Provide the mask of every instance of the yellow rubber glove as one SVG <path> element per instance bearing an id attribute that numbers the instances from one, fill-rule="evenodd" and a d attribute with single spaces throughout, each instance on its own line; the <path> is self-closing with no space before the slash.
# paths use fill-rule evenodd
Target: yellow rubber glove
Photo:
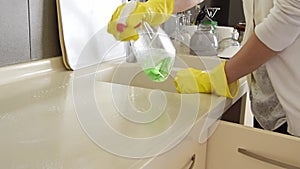
<path id="1" fill-rule="evenodd" d="M 163 23 L 168 20 L 173 12 L 174 8 L 174 0 L 150 0 L 146 2 L 135 2 L 131 1 L 123 4 L 118 7 L 113 14 L 111 19 L 108 25 L 108 32 L 112 34 L 116 39 L 122 41 L 137 40 L 138 36 L 137 29 L 142 25 L 140 24 L 144 21 L 151 25 L 151 26 L 155 26 Z M 124 7 L 128 5 L 128 3 L 136 3 L 134 9 L 128 14 L 123 12 Z"/>
<path id="2" fill-rule="evenodd" d="M 215 93 L 218 95 L 224 96 L 229 98 L 233 98 L 236 97 L 239 92 L 239 82 L 238 80 L 228 85 L 226 75 L 224 69 L 226 62 L 224 61 L 210 72 L 208 72 L 191 68 L 186 69 L 178 71 L 174 81 L 175 83 L 176 88 L 179 93 Z"/>

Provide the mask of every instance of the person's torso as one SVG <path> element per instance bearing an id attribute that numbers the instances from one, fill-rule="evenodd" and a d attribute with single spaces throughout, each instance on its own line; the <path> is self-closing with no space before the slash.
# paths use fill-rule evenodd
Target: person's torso
<path id="1" fill-rule="evenodd" d="M 300 67 L 296 64 L 300 63 L 300 38 L 298 37 L 294 43 L 267 62 L 264 66 L 253 73 L 252 80 L 256 80 L 256 82 L 252 82 L 252 94 L 255 94 L 252 98 L 252 103 L 267 102 L 271 103 L 267 113 L 267 116 L 273 116 L 276 118 L 264 117 L 265 122 L 268 120 L 273 121 L 271 126 L 276 127 L 276 125 L 280 125 L 285 119 L 285 114 L 286 114 L 289 127 L 289 133 L 300 136 L 300 108 L 299 104 L 300 90 L 298 86 L 300 82 Z M 244 10 L 247 24 L 245 33 L 246 39 L 254 32 L 255 26 L 262 22 L 269 13 L 270 10 L 273 6 L 273 0 L 244 0 Z M 271 96 L 272 91 L 274 91 L 275 96 Z M 274 106 L 277 106 L 277 110 L 274 110 Z M 261 113 L 257 110 L 256 114 Z M 278 104 L 275 103 L 277 99 Z M 264 112 L 267 109 L 263 109 Z M 263 98 L 267 96 L 268 98 Z M 256 105 L 252 105 L 252 107 Z M 273 115 L 269 114 L 273 113 Z"/>

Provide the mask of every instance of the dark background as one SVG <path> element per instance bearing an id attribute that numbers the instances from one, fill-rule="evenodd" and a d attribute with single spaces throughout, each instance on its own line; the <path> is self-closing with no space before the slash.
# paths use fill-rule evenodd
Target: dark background
<path id="1" fill-rule="evenodd" d="M 218 11 L 214 18 L 214 20 L 218 21 L 218 25 L 223 26 L 234 26 L 239 23 L 239 22 L 244 20 L 243 9 L 242 4 L 242 0 L 205 0 L 204 2 L 200 4 L 201 6 L 204 5 L 211 7 L 219 7 L 222 9 Z"/>

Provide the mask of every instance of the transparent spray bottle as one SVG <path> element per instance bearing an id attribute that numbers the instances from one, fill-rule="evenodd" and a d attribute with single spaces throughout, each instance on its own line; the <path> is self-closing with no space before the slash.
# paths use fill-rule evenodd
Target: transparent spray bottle
<path id="1" fill-rule="evenodd" d="M 139 37 L 136 41 L 131 40 L 130 43 L 131 50 L 136 58 L 137 62 L 142 68 L 145 73 L 152 81 L 161 82 L 167 79 L 173 67 L 175 59 L 176 50 L 170 38 L 164 30 L 159 26 L 151 27 L 147 22 L 143 21 L 138 31 Z M 127 13 L 127 14 L 135 9 L 135 4 L 134 6 L 135 1 L 129 1 L 125 6 L 122 13 Z M 125 8 L 127 12 L 123 12 Z"/>
<path id="2" fill-rule="evenodd" d="M 137 63 L 142 67 L 146 75 L 152 80 L 157 82 L 161 82 L 167 79 L 173 67 L 175 59 L 175 55 L 176 51 L 168 35 L 159 27 L 153 28 L 147 23 L 143 21 L 143 28 L 139 32 L 139 39 L 135 41 L 130 41 L 132 50 L 137 59 Z"/>

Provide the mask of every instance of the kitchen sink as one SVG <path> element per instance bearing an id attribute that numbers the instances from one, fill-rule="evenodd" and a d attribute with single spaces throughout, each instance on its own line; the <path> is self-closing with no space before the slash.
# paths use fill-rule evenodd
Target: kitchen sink
<path id="1" fill-rule="evenodd" d="M 181 95 L 176 91 L 174 83 L 174 78 L 178 70 L 190 67 L 205 70 L 211 69 L 220 63 L 220 59 L 213 57 L 199 57 L 186 55 L 176 57 L 173 69 L 169 77 L 164 82 L 157 82 L 151 81 L 137 63 L 127 63 L 124 58 L 109 61 L 100 64 L 92 68 L 75 71 L 73 85 L 73 92 L 76 109 L 82 124 L 90 124 L 84 127 L 87 131 L 93 132 L 96 126 L 107 124 L 115 131 L 129 137 L 137 138 L 154 137 L 168 133 L 178 137 L 183 137 L 195 121 L 197 117 L 200 118 L 211 109 L 212 103 L 217 104 L 221 102 L 212 95 L 206 94 L 185 94 Z M 103 122 L 95 121 L 95 119 L 103 119 Z M 180 126 L 174 130 L 173 126 Z M 215 102 L 211 102 L 214 98 Z M 95 133 L 95 136 L 99 134 Z"/>
<path id="2" fill-rule="evenodd" d="M 201 140 L 206 140 L 206 129 L 210 127 L 221 116 L 225 109 L 231 105 L 231 102 L 226 102 L 226 98 L 208 94 L 178 94 L 175 88 L 174 82 L 174 78 L 178 70 L 190 67 L 203 70 L 210 70 L 223 61 L 217 57 L 203 57 L 187 55 L 182 55 L 176 57 L 173 69 L 169 77 L 164 82 L 157 82 L 151 81 L 137 63 L 127 63 L 124 58 L 108 61 L 87 69 L 75 71 L 73 81 L 73 90 L 74 100 L 78 116 L 82 124 L 88 124 L 87 126 L 83 126 L 86 131 L 88 131 L 91 137 L 100 138 L 98 133 L 93 133 L 98 128 L 104 128 L 106 123 L 110 125 L 101 135 L 117 133 L 116 137 L 122 135 L 131 138 L 151 138 L 155 139 L 155 137 L 169 135 L 165 138 L 183 138 L 188 132 L 195 122 L 204 130 L 199 131 L 205 137 Z M 107 132 L 112 129 L 115 132 Z"/>
<path id="3" fill-rule="evenodd" d="M 161 82 L 155 82 L 149 79 L 143 71 L 141 67 L 136 63 L 127 63 L 124 61 L 112 61 L 109 63 L 113 65 L 107 66 L 104 64 L 98 66 L 98 70 L 96 74 L 96 81 L 115 83 L 125 85 L 138 87 L 152 89 L 158 89 L 164 91 L 170 92 L 177 93 L 174 84 L 174 79 L 178 70 L 190 67 L 203 70 L 210 70 L 221 62 L 220 58 L 214 57 L 203 57 L 187 55 L 177 56 L 176 58 L 173 69 L 168 77 L 165 81 Z"/>

